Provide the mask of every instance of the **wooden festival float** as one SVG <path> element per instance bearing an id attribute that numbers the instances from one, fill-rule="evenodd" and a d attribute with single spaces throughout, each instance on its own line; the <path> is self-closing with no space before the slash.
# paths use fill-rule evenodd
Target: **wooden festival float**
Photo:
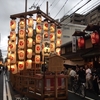
<path id="1" fill-rule="evenodd" d="M 7 66 L 10 72 L 10 80 L 12 88 L 18 92 L 20 94 L 38 100 L 67 100 L 68 98 L 68 80 L 67 75 L 61 74 L 60 74 L 64 67 L 63 65 L 65 58 L 64 58 L 60 56 L 61 36 L 62 32 L 60 26 L 60 24 L 42 11 L 41 11 L 38 6 L 37 9 L 32 11 L 16 14 L 10 16 L 11 19 L 10 24 L 10 30 L 11 28 L 10 34 L 8 37 L 8 47 L 7 62 Z M 36 18 L 33 18 L 33 14 L 34 16 Z"/>

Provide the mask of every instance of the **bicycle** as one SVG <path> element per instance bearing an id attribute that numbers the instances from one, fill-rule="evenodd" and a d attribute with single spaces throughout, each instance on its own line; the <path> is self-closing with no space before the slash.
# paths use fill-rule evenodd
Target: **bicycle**
<path id="1" fill-rule="evenodd" d="M 79 83 L 77 79 L 74 79 L 74 81 L 72 87 L 72 91 L 76 94 L 77 93 L 84 98 L 86 94 L 86 92 L 85 83 L 81 82 Z"/>

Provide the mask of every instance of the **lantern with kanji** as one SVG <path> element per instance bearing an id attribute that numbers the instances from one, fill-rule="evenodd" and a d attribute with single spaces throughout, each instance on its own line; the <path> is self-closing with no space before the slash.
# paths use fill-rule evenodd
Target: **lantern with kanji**
<path id="1" fill-rule="evenodd" d="M 56 24 L 52 23 L 50 25 L 50 32 L 55 32 L 55 25 Z"/>
<path id="2" fill-rule="evenodd" d="M 19 25 L 19 27 L 23 29 L 24 27 L 25 29 L 25 18 L 20 18 Z"/>
<path id="3" fill-rule="evenodd" d="M 61 28 L 57 28 L 56 35 L 57 38 L 61 38 L 62 33 Z"/>
<path id="4" fill-rule="evenodd" d="M 54 33 L 50 33 L 50 41 L 54 41 L 55 39 L 55 34 Z"/>
<path id="5" fill-rule="evenodd" d="M 36 43 L 40 43 L 41 41 L 41 34 L 36 34 Z"/>
<path id="6" fill-rule="evenodd" d="M 26 67 L 27 69 L 31 69 L 32 65 L 32 60 L 27 60 L 26 63 Z"/>
<path id="7" fill-rule="evenodd" d="M 9 44 L 10 50 L 10 51 L 15 52 L 16 50 L 16 42 L 12 42 Z"/>
<path id="8" fill-rule="evenodd" d="M 85 44 L 85 41 L 83 37 L 79 37 L 81 38 L 78 38 L 78 47 L 80 48 L 84 48 Z"/>
<path id="9" fill-rule="evenodd" d="M 10 65 L 10 59 L 8 57 L 7 61 L 7 65 Z"/>
<path id="10" fill-rule="evenodd" d="M 32 49 L 27 49 L 27 58 L 32 58 Z"/>
<path id="11" fill-rule="evenodd" d="M 44 39 L 48 38 L 48 32 L 46 30 L 44 33 Z"/>
<path id="12" fill-rule="evenodd" d="M 19 39 L 18 41 L 18 45 L 19 49 L 24 49 L 25 43 L 24 39 Z"/>
<path id="13" fill-rule="evenodd" d="M 16 63 L 16 55 L 17 54 L 13 53 L 11 54 L 10 55 L 10 63 L 12 64 Z"/>
<path id="14" fill-rule="evenodd" d="M 50 51 L 53 52 L 55 51 L 55 43 L 50 43 Z"/>
<path id="15" fill-rule="evenodd" d="M 98 32 L 93 32 L 91 35 L 91 40 L 92 44 L 98 44 L 99 42 L 100 37 L 99 36 Z"/>
<path id="16" fill-rule="evenodd" d="M 46 19 L 43 24 L 43 29 L 44 31 L 48 31 L 48 23 Z"/>
<path id="17" fill-rule="evenodd" d="M 16 28 L 16 22 L 13 18 L 10 22 L 10 26 L 11 30 L 15 30 Z"/>
<path id="18" fill-rule="evenodd" d="M 36 64 L 40 63 L 40 55 L 35 55 L 35 62 Z"/>
<path id="19" fill-rule="evenodd" d="M 28 37 L 32 37 L 33 35 L 33 28 L 29 27 L 28 30 Z"/>
<path id="20" fill-rule="evenodd" d="M 10 34 L 10 40 L 16 40 L 16 32 L 15 31 L 11 31 Z"/>
<path id="21" fill-rule="evenodd" d="M 42 32 L 42 28 L 41 24 L 37 24 L 36 27 L 36 31 L 37 33 L 41 33 Z"/>
<path id="22" fill-rule="evenodd" d="M 32 47 L 33 45 L 33 39 L 32 38 L 28 38 L 27 41 L 27 47 Z"/>
<path id="23" fill-rule="evenodd" d="M 25 56 L 25 54 L 24 50 L 18 50 L 18 56 L 19 60 L 24 60 Z"/>
<path id="24" fill-rule="evenodd" d="M 10 71 L 11 69 L 12 74 L 16 74 L 17 72 L 17 68 L 16 64 L 12 64 L 14 65 L 11 65 Z"/>
<path id="25" fill-rule="evenodd" d="M 32 17 L 29 17 L 28 20 L 28 27 L 33 27 L 33 22 L 34 22 Z"/>
<path id="26" fill-rule="evenodd" d="M 18 70 L 23 70 L 24 68 L 24 61 L 18 61 Z"/>
<path id="27" fill-rule="evenodd" d="M 41 47 L 39 44 L 36 44 L 35 48 L 35 52 L 38 53 L 40 53 Z"/>
<path id="28" fill-rule="evenodd" d="M 7 54 L 7 58 L 10 58 L 11 53 L 9 51 Z"/>
<path id="29" fill-rule="evenodd" d="M 58 56 L 59 55 L 61 54 L 61 49 L 60 48 L 56 48 L 56 52 Z"/>
<path id="30" fill-rule="evenodd" d="M 57 39 L 56 42 L 56 47 L 60 47 L 61 45 L 61 39 Z"/>
<path id="31" fill-rule="evenodd" d="M 37 14 L 36 19 L 36 21 L 39 25 L 42 21 L 42 19 L 41 14 Z"/>
<path id="32" fill-rule="evenodd" d="M 25 35 L 25 29 L 19 29 L 19 38 L 22 38 L 23 39 Z"/>

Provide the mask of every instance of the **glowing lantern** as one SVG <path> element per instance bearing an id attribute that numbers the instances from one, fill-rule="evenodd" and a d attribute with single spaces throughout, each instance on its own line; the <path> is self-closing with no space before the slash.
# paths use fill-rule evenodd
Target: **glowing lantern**
<path id="1" fill-rule="evenodd" d="M 41 41 L 41 34 L 36 34 L 36 43 L 40 43 Z"/>
<path id="2" fill-rule="evenodd" d="M 60 48 L 56 48 L 56 52 L 58 56 L 59 55 L 61 54 L 61 49 Z"/>
<path id="3" fill-rule="evenodd" d="M 40 63 L 40 55 L 35 55 L 35 62 L 36 64 Z"/>
<path id="4" fill-rule="evenodd" d="M 9 51 L 7 54 L 7 58 L 10 58 L 11 53 Z"/>
<path id="5" fill-rule="evenodd" d="M 58 28 L 56 32 L 56 34 L 57 38 L 61 38 L 62 33 L 61 28 Z"/>
<path id="6" fill-rule="evenodd" d="M 10 65 L 7 65 L 8 71 L 10 71 Z"/>
<path id="7" fill-rule="evenodd" d="M 16 51 L 16 42 L 11 42 L 9 45 L 11 51 L 14 52 Z"/>
<path id="8" fill-rule="evenodd" d="M 12 73 L 12 74 L 16 74 L 17 72 L 17 68 L 16 64 L 10 66 L 12 67 L 10 68 Z"/>
<path id="9" fill-rule="evenodd" d="M 28 38 L 27 41 L 27 47 L 32 47 L 33 45 L 33 39 L 32 38 Z"/>
<path id="10" fill-rule="evenodd" d="M 33 27 L 33 19 L 34 18 L 30 17 L 28 19 L 28 25 L 29 27 Z"/>
<path id="11" fill-rule="evenodd" d="M 25 54 L 24 50 L 18 50 L 18 56 L 19 60 L 24 60 L 25 56 Z"/>
<path id="12" fill-rule="evenodd" d="M 28 28 L 28 37 L 32 37 L 33 35 L 33 28 Z"/>
<path id="13" fill-rule="evenodd" d="M 10 59 L 7 59 L 7 65 L 11 64 L 10 63 Z"/>
<path id="14" fill-rule="evenodd" d="M 78 47 L 80 48 L 84 48 L 85 44 L 84 38 L 82 37 L 81 36 L 78 40 Z"/>
<path id="15" fill-rule="evenodd" d="M 11 64 L 16 63 L 16 55 L 17 54 L 13 53 L 11 54 L 10 55 L 10 62 Z"/>
<path id="16" fill-rule="evenodd" d="M 32 49 L 27 49 L 27 58 L 32 58 Z"/>
<path id="17" fill-rule="evenodd" d="M 99 42 L 100 37 L 99 36 L 98 32 L 93 32 L 91 35 L 91 40 L 92 44 L 98 44 Z"/>
<path id="18" fill-rule="evenodd" d="M 27 69 L 31 69 L 32 65 L 32 60 L 27 60 L 26 63 L 26 67 Z"/>
<path id="19" fill-rule="evenodd" d="M 56 42 L 56 47 L 60 47 L 61 45 L 61 39 L 57 39 Z"/>
<path id="20" fill-rule="evenodd" d="M 50 51 L 53 52 L 55 51 L 55 43 L 50 43 Z"/>
<path id="21" fill-rule="evenodd" d="M 20 18 L 20 20 L 19 24 L 20 28 L 25 28 L 25 18 Z"/>
<path id="22" fill-rule="evenodd" d="M 24 68 L 24 61 L 18 61 L 18 70 L 23 70 Z"/>
<path id="23" fill-rule="evenodd" d="M 10 40 L 8 40 L 8 46 L 13 42 Z"/>
<path id="24" fill-rule="evenodd" d="M 16 28 L 16 22 L 13 18 L 10 22 L 10 26 L 11 30 L 15 30 Z"/>
<path id="25" fill-rule="evenodd" d="M 37 14 L 36 21 L 39 25 L 42 21 L 41 14 Z"/>
<path id="26" fill-rule="evenodd" d="M 48 38 L 48 32 L 44 32 L 44 39 Z"/>
<path id="27" fill-rule="evenodd" d="M 25 44 L 24 39 L 19 39 L 18 44 L 19 49 L 24 49 Z"/>
<path id="28" fill-rule="evenodd" d="M 37 44 L 35 47 L 35 53 L 40 53 L 41 47 L 41 46 Z"/>
<path id="29" fill-rule="evenodd" d="M 55 24 L 53 23 L 51 23 L 50 28 L 50 32 L 55 32 Z"/>
<path id="30" fill-rule="evenodd" d="M 39 24 L 37 24 L 36 27 L 36 31 L 37 33 L 41 33 L 42 31 L 42 26 Z"/>
<path id="31" fill-rule="evenodd" d="M 10 34 L 10 40 L 16 40 L 16 32 L 15 31 L 11 31 Z"/>
<path id="32" fill-rule="evenodd" d="M 55 34 L 54 33 L 50 33 L 50 41 L 54 41 L 55 39 Z"/>
<path id="33" fill-rule="evenodd" d="M 22 38 L 23 39 L 25 35 L 25 29 L 19 29 L 19 38 Z"/>
<path id="34" fill-rule="evenodd" d="M 43 29 L 44 31 L 48 31 L 48 22 L 46 21 L 44 21 L 43 25 Z"/>
<path id="35" fill-rule="evenodd" d="M 7 51 L 10 52 L 10 48 L 8 44 L 8 46 Z"/>

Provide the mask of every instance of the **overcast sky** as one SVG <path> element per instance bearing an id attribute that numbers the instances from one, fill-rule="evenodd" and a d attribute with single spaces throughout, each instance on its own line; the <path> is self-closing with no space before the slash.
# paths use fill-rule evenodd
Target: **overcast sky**
<path id="1" fill-rule="evenodd" d="M 0 41 L 1 39 L 0 44 L 0 48 L 2 51 L 2 52 L 4 59 L 7 53 L 6 50 L 7 52 L 7 45 L 8 37 L 10 33 L 10 15 L 11 15 L 23 12 L 25 11 L 25 0 L 0 0 Z M 49 12 L 51 17 L 55 19 L 56 19 L 60 18 L 59 19 L 65 15 L 66 14 L 70 14 L 75 11 L 80 7 L 85 4 L 85 3 L 90 0 L 27 0 L 27 11 L 35 10 L 34 7 L 31 9 L 29 9 L 33 4 L 37 6 L 40 6 L 40 9 L 44 12 L 46 13 L 46 2 L 48 1 Z M 86 6 L 82 7 L 83 8 L 79 10 L 78 13 L 82 13 L 87 11 L 89 8 L 90 7 L 94 5 L 100 4 L 100 1 L 98 0 L 91 0 Z M 76 7 L 74 6 L 77 5 Z"/>

